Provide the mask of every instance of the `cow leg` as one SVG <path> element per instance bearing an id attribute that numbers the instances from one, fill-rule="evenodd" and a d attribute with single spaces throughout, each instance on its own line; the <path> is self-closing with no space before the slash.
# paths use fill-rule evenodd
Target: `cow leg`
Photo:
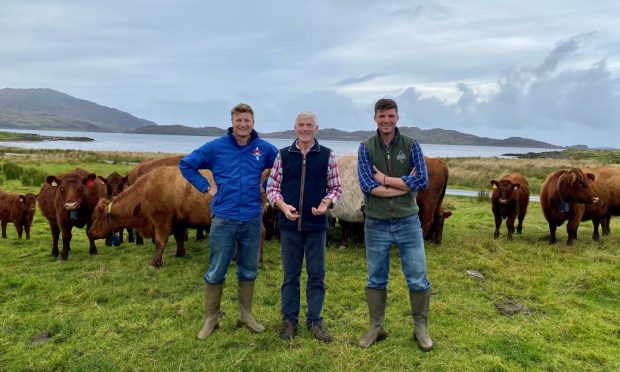
<path id="1" fill-rule="evenodd" d="M 120 241 L 119 239 L 120 243 L 124 243 L 123 242 L 124 229 L 121 229 L 117 232 L 119 233 Z"/>
<path id="2" fill-rule="evenodd" d="M 494 219 L 495 217 L 495 226 L 494 239 L 498 239 L 500 234 L 499 230 L 501 226 L 502 220 L 501 216 L 499 214 L 495 214 Z"/>
<path id="3" fill-rule="evenodd" d="M 507 240 L 512 240 L 512 236 L 514 232 L 514 224 L 516 215 L 510 215 L 507 219 L 506 224 L 508 232 L 507 238 L 509 239 Z"/>
<path id="4" fill-rule="evenodd" d="M 184 257 L 186 253 L 184 244 L 187 239 L 187 231 L 189 230 L 184 227 L 175 227 L 173 232 L 177 247 L 175 256 L 178 257 Z"/>
<path id="5" fill-rule="evenodd" d="M 603 236 L 606 236 L 610 234 L 610 222 L 611 216 L 610 214 L 606 214 L 603 218 L 601 223 L 602 225 L 602 230 Z"/>
<path id="6" fill-rule="evenodd" d="M 143 245 L 144 243 L 143 237 L 136 231 L 136 245 Z"/>
<path id="7" fill-rule="evenodd" d="M 522 225 L 525 215 L 525 213 L 520 213 L 518 216 L 518 220 L 517 233 L 520 234 L 522 233 Z"/>
<path id="8" fill-rule="evenodd" d="M 59 242 L 60 231 L 59 227 L 55 224 L 52 224 L 50 221 L 49 226 L 50 224 L 50 229 L 52 236 L 52 256 L 54 257 L 58 257 L 59 255 L 58 240 Z"/>
<path id="9" fill-rule="evenodd" d="M 134 236 L 133 229 L 128 228 L 127 231 L 128 237 L 128 241 L 129 243 L 133 243 L 134 241 Z"/>
<path id="10" fill-rule="evenodd" d="M 597 217 L 596 219 L 592 219 L 593 225 L 593 232 L 592 237 L 593 241 L 597 241 L 600 239 L 599 232 L 599 227 L 600 221 Z"/>
<path id="11" fill-rule="evenodd" d="M 556 235 L 557 225 L 554 224 L 550 222 L 548 223 L 549 227 L 550 235 L 549 240 L 549 244 L 554 244 L 557 242 Z"/>
<path id="12" fill-rule="evenodd" d="M 2 234 L 2 238 L 5 239 L 7 238 L 6 232 L 7 224 L 9 222 L 3 221 L 1 223 Z"/>
<path id="13" fill-rule="evenodd" d="M 27 223 L 24 227 L 24 228 L 26 235 L 26 240 L 29 240 L 30 238 L 30 230 L 31 226 L 30 223 Z"/>
<path id="14" fill-rule="evenodd" d="M 86 234 L 89 241 L 89 251 L 90 255 L 97 255 L 98 253 L 95 243 L 95 241 L 88 232 L 90 230 L 91 224 L 87 224 L 87 227 Z"/>
<path id="15" fill-rule="evenodd" d="M 196 235 L 196 240 L 199 240 L 197 241 L 203 240 L 205 236 L 203 228 L 197 228 Z"/>
<path id="16" fill-rule="evenodd" d="M 60 257 L 61 260 L 67 260 L 70 248 L 70 242 L 72 238 L 71 227 L 66 227 L 63 229 L 61 229 L 62 235 L 62 240 L 63 248 Z"/>
<path id="17" fill-rule="evenodd" d="M 152 260 L 150 264 L 152 266 L 158 268 L 163 266 L 163 261 L 162 257 L 169 237 L 171 232 L 170 230 L 171 228 L 166 226 L 165 228 L 157 228 L 156 226 L 154 241 L 156 249 Z M 180 241 L 184 241 L 181 238 Z"/>
<path id="18" fill-rule="evenodd" d="M 18 239 L 22 240 L 23 229 L 23 225 L 22 227 L 21 223 L 17 223 L 16 225 L 15 223 L 16 232 L 17 230 Z"/>
<path id="19" fill-rule="evenodd" d="M 568 234 L 567 245 L 572 245 L 574 240 L 577 239 L 577 231 L 579 224 L 580 220 L 575 220 L 577 221 L 569 221 L 567 225 L 567 232 Z"/>

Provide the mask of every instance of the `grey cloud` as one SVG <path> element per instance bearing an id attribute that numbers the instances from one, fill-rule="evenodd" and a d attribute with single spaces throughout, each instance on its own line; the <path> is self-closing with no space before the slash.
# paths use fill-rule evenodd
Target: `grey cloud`
<path id="1" fill-rule="evenodd" d="M 336 83 L 337 86 L 343 86 L 357 84 L 365 82 L 384 76 L 384 74 L 380 73 L 372 73 L 370 74 L 369 74 L 357 77 L 350 77 L 342 80 Z"/>

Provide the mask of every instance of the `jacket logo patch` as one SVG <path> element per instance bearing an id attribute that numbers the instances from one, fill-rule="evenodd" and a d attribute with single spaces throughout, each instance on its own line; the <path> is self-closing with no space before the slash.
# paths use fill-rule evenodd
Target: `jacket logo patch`
<path id="1" fill-rule="evenodd" d="M 397 156 L 397 160 L 402 164 L 406 158 L 406 156 L 400 149 L 399 152 Z"/>
<path id="2" fill-rule="evenodd" d="M 255 157 L 257 161 L 259 161 L 261 156 L 263 155 L 258 146 L 252 151 L 252 153 Z"/>

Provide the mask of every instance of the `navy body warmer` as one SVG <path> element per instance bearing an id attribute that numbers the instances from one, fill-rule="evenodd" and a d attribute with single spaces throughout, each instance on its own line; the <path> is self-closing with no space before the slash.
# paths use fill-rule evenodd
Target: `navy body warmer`
<path id="1" fill-rule="evenodd" d="M 286 203 L 295 207 L 300 215 L 298 221 L 289 221 L 281 212 L 279 218 L 279 228 L 285 230 L 310 231 L 319 231 L 327 229 L 327 215 L 314 216 L 311 211 L 312 207 L 318 207 L 322 199 L 326 196 L 328 184 L 327 177 L 328 166 L 331 150 L 316 142 L 306 155 L 305 162 L 302 154 L 294 143 L 290 146 L 280 150 L 282 165 L 282 176 L 281 189 L 283 198 Z"/>

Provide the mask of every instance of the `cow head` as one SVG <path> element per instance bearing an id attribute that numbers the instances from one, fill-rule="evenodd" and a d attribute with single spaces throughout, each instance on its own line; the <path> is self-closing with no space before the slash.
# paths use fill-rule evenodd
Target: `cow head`
<path id="1" fill-rule="evenodd" d="M 92 173 L 84 177 L 74 173 L 70 173 L 60 178 L 52 175 L 51 176 L 47 176 L 46 181 L 48 185 L 55 187 L 57 191 L 57 195 L 60 199 L 63 207 L 68 211 L 78 210 L 80 207 L 87 188 L 91 188 L 95 186 L 94 182 L 97 177 Z"/>
<path id="2" fill-rule="evenodd" d="M 88 232 L 91 237 L 95 239 L 99 239 L 106 238 L 113 233 L 112 219 L 110 216 L 110 212 L 109 208 L 111 201 L 103 198 L 99 200 L 99 201 L 93 211 L 92 216 L 92 224 Z"/>
<path id="3" fill-rule="evenodd" d="M 31 193 L 27 193 L 27 194 L 19 196 L 19 201 L 22 207 L 22 214 L 26 216 L 32 214 L 33 216 L 36 210 L 36 195 Z"/>
<path id="4" fill-rule="evenodd" d="M 520 188 L 520 184 L 514 183 L 507 179 L 500 179 L 499 181 L 495 180 L 491 180 L 491 183 L 494 187 L 492 199 L 495 200 L 500 204 L 505 205 L 510 204 L 513 200 L 514 191 L 518 190 Z"/>
<path id="5" fill-rule="evenodd" d="M 111 198 L 119 194 L 123 191 L 127 184 L 128 180 L 128 176 L 122 176 L 116 172 L 112 172 L 107 178 L 101 176 L 97 177 L 105 184 L 107 189 L 108 197 Z"/>
<path id="6" fill-rule="evenodd" d="M 558 192 L 561 200 L 567 202 L 590 204 L 597 203 L 599 199 L 593 188 L 593 183 L 596 177 L 593 173 L 585 173 L 580 169 L 574 168 L 570 170 L 564 170 L 558 178 Z"/>

